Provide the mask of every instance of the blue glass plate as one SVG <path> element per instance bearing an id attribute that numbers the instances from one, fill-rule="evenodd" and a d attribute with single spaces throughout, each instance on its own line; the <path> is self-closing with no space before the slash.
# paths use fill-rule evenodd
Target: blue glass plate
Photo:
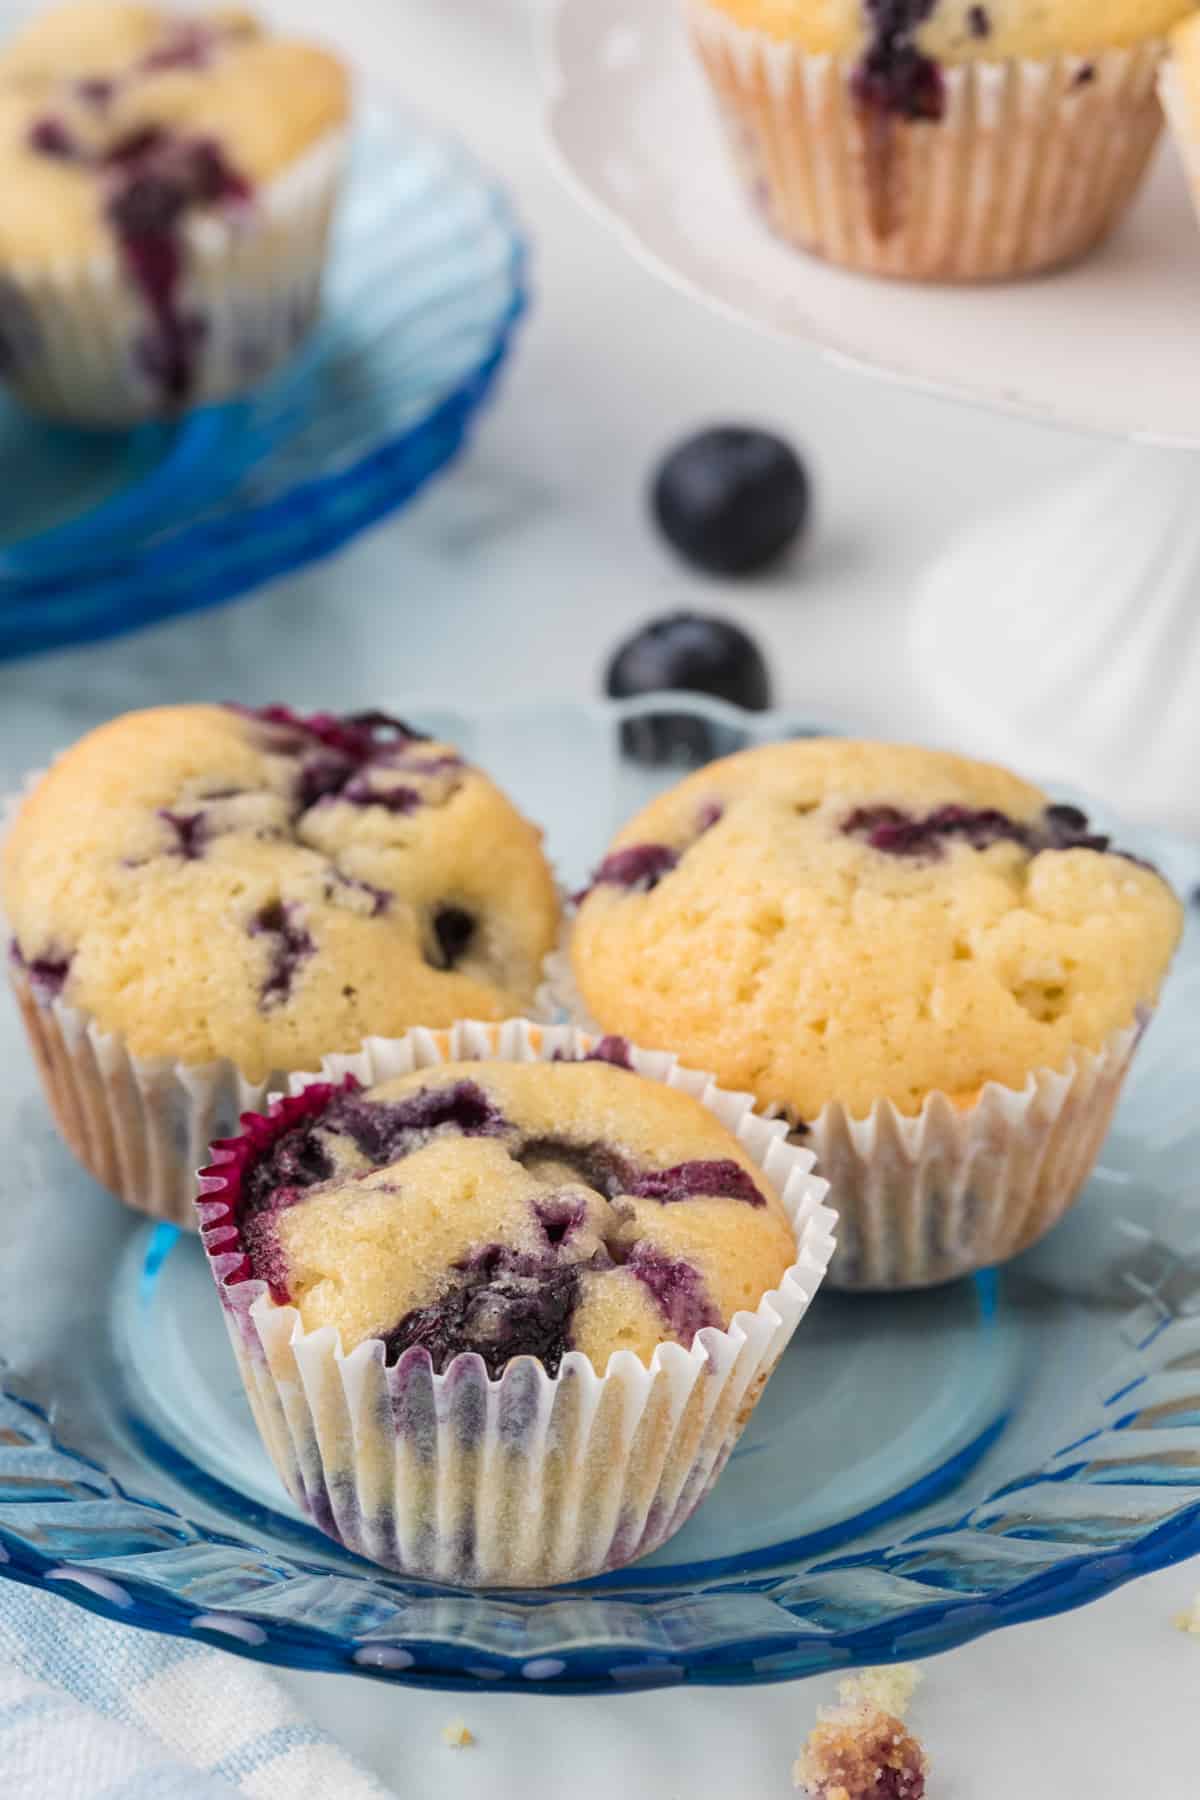
<path id="1" fill-rule="evenodd" d="M 134 1219 L 83 1176 L 53 1135 L 11 1008 L 0 1019 L 0 1235 L 0 1346 L 5 1366 L 0 1412 L 0 1576 L 53 1587 L 92 1608 L 159 1631 L 205 1634 L 263 1660 L 446 1687 L 482 1682 L 553 1691 L 778 1680 L 837 1666 L 927 1655 L 998 1627 L 1080 1605 L 1133 1577 L 1200 1551 L 1200 1211 L 1193 1180 L 1200 1135 L 1200 918 L 1193 911 L 1184 948 L 1098 1170 L 1081 1205 L 1048 1241 L 1007 1269 L 927 1295 L 884 1298 L 818 1296 L 716 1491 L 678 1537 L 645 1563 L 575 1589 L 500 1595 L 462 1593 L 394 1578 L 339 1550 L 308 1526 L 286 1499 L 256 1438 L 196 1241 Z M 649 708 L 560 705 L 469 715 L 409 700 L 399 710 L 484 762 L 547 827 L 550 849 L 572 883 L 593 864 L 614 825 L 678 771 L 643 769 L 621 758 L 621 725 Z M 702 723 L 712 753 L 807 729 L 801 722 L 676 701 Z M 1120 840 L 1154 859 L 1185 895 L 1200 885 L 1200 846 L 1124 828 Z"/>
<path id="2" fill-rule="evenodd" d="M 249 400 L 125 434 L 85 433 L 34 421 L 0 396 L 0 658 L 117 634 L 158 619 L 222 602 L 329 553 L 406 502 L 456 455 L 502 363 L 526 301 L 524 247 L 507 201 L 464 151 L 404 119 L 372 111 L 363 123 L 336 233 L 322 324 L 295 364 Z"/>

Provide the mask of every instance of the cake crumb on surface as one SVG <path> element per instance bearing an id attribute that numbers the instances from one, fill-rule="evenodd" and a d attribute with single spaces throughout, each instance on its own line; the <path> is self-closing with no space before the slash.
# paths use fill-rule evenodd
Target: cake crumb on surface
<path id="1" fill-rule="evenodd" d="M 1200 1594 L 1197 1594 L 1188 1610 L 1176 1616 L 1174 1622 L 1177 1629 L 1190 1635 L 1200 1636 Z"/>
<path id="2" fill-rule="evenodd" d="M 923 1747 L 901 1721 L 923 1676 L 919 1667 L 909 1664 L 863 1670 L 839 1683 L 839 1705 L 823 1708 L 793 1769 L 794 1785 L 815 1800 L 925 1800 L 927 1763 Z"/>
<path id="3" fill-rule="evenodd" d="M 861 1705 L 825 1709 L 793 1768 L 794 1784 L 815 1800 L 924 1800 L 927 1764 L 922 1747 L 897 1717 L 872 1706 Z"/>
<path id="4" fill-rule="evenodd" d="M 443 1743 L 448 1747 L 458 1749 L 465 1748 L 473 1745 L 476 1741 L 474 1735 L 464 1722 L 459 1721 L 448 1725 L 443 1729 L 442 1736 Z"/>
<path id="5" fill-rule="evenodd" d="M 837 1690 L 842 1706 L 871 1706 L 901 1719 L 906 1716 L 916 1690 L 925 1677 L 919 1665 L 907 1663 L 862 1670 L 840 1682 Z"/>

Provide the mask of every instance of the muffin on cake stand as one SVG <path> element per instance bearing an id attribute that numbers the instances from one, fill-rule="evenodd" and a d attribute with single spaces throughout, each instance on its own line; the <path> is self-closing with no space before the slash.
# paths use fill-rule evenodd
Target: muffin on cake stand
<path id="1" fill-rule="evenodd" d="M 724 153 L 717 118 L 676 7 L 646 9 L 636 0 L 561 0 L 550 32 L 548 127 L 558 159 L 576 191 L 657 272 L 716 310 L 859 371 L 1029 420 L 1095 435 L 1109 445 L 1071 486 L 970 528 L 925 574 L 912 611 L 914 668 L 940 718 L 940 736 L 1059 781 L 1083 781 L 1123 808 L 1185 831 L 1200 832 L 1200 802 L 1190 775 L 1200 751 L 1200 622 L 1193 602 L 1200 575 L 1200 451 L 1200 360 L 1196 356 L 1194 310 L 1200 295 L 1200 242 L 1183 169 L 1164 151 L 1139 201 L 1112 239 L 1088 260 L 1050 279 L 965 288 L 876 281 L 836 269 L 776 241 L 746 205 Z"/>

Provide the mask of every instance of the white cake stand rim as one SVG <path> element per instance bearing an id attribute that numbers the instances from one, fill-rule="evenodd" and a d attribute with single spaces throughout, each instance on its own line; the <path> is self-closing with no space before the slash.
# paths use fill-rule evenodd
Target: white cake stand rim
<path id="1" fill-rule="evenodd" d="M 619 238 L 634 259 L 677 292 L 726 319 L 776 343 L 814 352 L 836 367 L 955 404 L 988 411 L 1102 443 L 1125 444 L 1169 451 L 1200 452 L 1200 414 L 1194 432 L 1177 432 L 1150 424 L 1120 428 L 1100 418 L 1073 411 L 1069 416 L 1050 403 L 1040 405 L 1028 394 L 1009 394 L 970 379 L 939 376 L 834 339 L 809 319 L 793 329 L 745 310 L 736 303 L 706 289 L 645 239 L 632 219 L 618 209 L 584 173 L 569 146 L 563 126 L 572 103 L 572 82 L 562 52 L 563 28 L 573 5 L 591 0 L 545 0 L 536 16 L 535 53 L 540 78 L 543 135 L 554 172 L 590 216 Z M 909 285 L 897 280 L 832 270 L 849 282 L 872 282 L 885 298 L 889 288 Z M 930 285 L 936 293 L 960 292 L 966 305 L 974 289 Z M 989 284 L 992 288 L 1027 286 L 1029 281 Z"/>

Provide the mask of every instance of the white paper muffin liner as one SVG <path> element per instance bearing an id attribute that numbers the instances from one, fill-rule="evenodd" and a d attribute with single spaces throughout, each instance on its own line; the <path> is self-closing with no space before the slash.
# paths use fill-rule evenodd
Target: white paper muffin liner
<path id="1" fill-rule="evenodd" d="M 1180 74 L 1173 61 L 1169 57 L 1162 65 L 1159 85 L 1160 97 L 1172 130 L 1173 137 L 1182 157 L 1198 215 L 1200 215 L 1200 139 Z"/>
<path id="2" fill-rule="evenodd" d="M 660 1345 L 648 1366 L 630 1351 L 614 1352 L 602 1377 L 583 1354 L 569 1351 L 553 1378 L 532 1358 L 517 1359 L 494 1381 L 477 1355 L 460 1355 L 438 1376 L 423 1350 L 411 1350 L 387 1369 L 381 1340 L 368 1340 L 345 1355 L 335 1329 L 305 1332 L 296 1309 L 279 1304 L 251 1273 L 228 1209 L 224 1166 L 236 1160 L 232 1149 L 217 1145 L 197 1206 L 237 1360 L 259 1430 L 287 1490 L 323 1531 L 376 1562 L 411 1575 L 461 1586 L 540 1587 L 577 1581 L 626 1564 L 660 1546 L 684 1524 L 719 1476 L 771 1374 L 820 1285 L 832 1254 L 835 1215 L 822 1203 L 828 1186 L 812 1174 L 812 1152 L 789 1145 L 784 1124 L 757 1116 L 748 1096 L 723 1092 L 708 1076 L 682 1068 L 673 1056 L 629 1049 L 637 1073 L 695 1096 L 725 1124 L 781 1196 L 797 1238 L 797 1260 L 753 1312 L 738 1312 L 727 1329 L 704 1328 L 689 1351 L 674 1343 Z M 397 1040 L 370 1039 L 360 1055 L 326 1057 L 320 1077 L 292 1077 L 293 1096 L 315 1080 L 338 1082 L 351 1074 L 367 1086 L 418 1069 L 458 1060 L 544 1061 L 585 1055 L 593 1040 L 576 1030 L 515 1020 L 501 1025 L 463 1023 L 444 1033 L 418 1029 Z"/>
<path id="3" fill-rule="evenodd" d="M 248 207 L 192 216 L 180 227 L 187 263 L 178 298 L 182 311 L 204 317 L 205 335 L 195 350 L 196 381 L 186 403 L 189 408 L 215 403 L 257 386 L 288 359 L 310 330 L 318 314 L 329 232 L 348 149 L 348 134 L 341 129 L 327 133 L 288 169 L 256 191 Z M 137 354 L 151 324 L 144 300 L 126 275 L 117 244 L 84 264 L 65 260 L 50 267 L 0 267 L 0 321 L 6 349 L 5 382 L 19 400 L 41 415 L 93 427 L 127 427 L 170 411 Z"/>
<path id="4" fill-rule="evenodd" d="M 977 281 L 1026 275 L 1069 262 L 1087 252 L 1110 231 L 1136 191 L 1163 125 L 1155 80 L 1165 48 L 1159 39 L 1128 49 L 1043 59 L 978 60 L 944 67 L 945 115 L 937 121 L 914 121 L 860 109 L 852 91 L 856 59 L 814 54 L 738 24 L 710 0 L 686 0 L 692 36 L 714 91 L 736 167 L 751 199 L 780 238 L 835 263 L 875 275 L 942 281 Z"/>
<path id="5" fill-rule="evenodd" d="M 1112 1035 L 1101 1051 L 1079 1050 L 1063 1069 L 1033 1071 L 1019 1091 L 991 1081 L 968 1106 L 941 1092 L 928 1095 L 918 1116 L 905 1115 L 889 1100 L 879 1100 L 865 1118 L 855 1119 L 841 1103 L 829 1103 L 803 1130 L 839 1213 L 838 1242 L 827 1280 L 831 1288 L 849 1291 L 889 1291 L 936 1286 L 1009 1260 L 1044 1237 L 1078 1198 L 1098 1159 L 1132 1059 L 1149 1020 L 1149 1014 Z M 565 947 L 548 956 L 537 1008 L 545 1018 L 571 1019 L 583 1030 L 597 1031 L 579 992 Z"/>

